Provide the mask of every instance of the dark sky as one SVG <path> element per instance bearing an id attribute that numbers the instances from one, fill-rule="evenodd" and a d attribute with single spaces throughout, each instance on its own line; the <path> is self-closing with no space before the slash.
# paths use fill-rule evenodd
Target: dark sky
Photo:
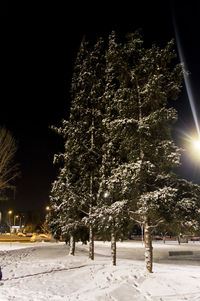
<path id="1" fill-rule="evenodd" d="M 7 0 L 2 0 L 0 3 L 0 18 L 3 18 L 8 16 L 8 5 Z"/>
<path id="2" fill-rule="evenodd" d="M 61 119 L 66 118 L 69 107 L 69 99 L 68 94 L 74 61 L 83 35 L 90 41 L 95 41 L 97 37 L 102 36 L 106 37 L 113 29 L 120 35 L 135 31 L 136 29 L 141 28 L 146 46 L 155 43 L 164 46 L 171 38 L 175 37 L 172 20 L 172 9 L 170 3 L 176 3 L 173 9 L 183 49 L 191 75 L 197 109 L 199 110 L 200 80 L 199 70 L 200 64 L 200 54 L 199 37 L 200 25 L 198 13 L 199 13 L 199 0 L 181 1 L 141 1 L 130 5 L 130 1 L 114 2 L 113 6 L 93 1 L 93 7 L 82 1 L 81 7 L 78 2 L 72 6 L 35 6 L 29 3 L 26 7 L 17 7 L 12 15 L 8 11 L 8 16 L 1 21 L 1 41 L 0 96 L 1 100 L 0 125 L 4 125 L 11 131 L 18 142 L 19 148 L 16 159 L 20 165 L 21 177 L 17 182 L 17 191 L 15 197 L 15 210 L 37 209 L 42 211 L 48 203 L 48 197 L 52 181 L 55 177 L 57 169 L 52 164 L 54 154 L 62 150 L 62 141 L 49 129 L 49 125 L 59 125 Z M 193 128 L 194 124 L 186 92 L 184 88 L 176 104 L 180 119 L 173 130 L 179 144 L 181 144 L 182 139 L 178 130 L 180 127 L 185 130 Z M 200 184 L 200 166 L 185 155 L 183 159 L 183 165 L 178 172 L 184 177 Z"/>

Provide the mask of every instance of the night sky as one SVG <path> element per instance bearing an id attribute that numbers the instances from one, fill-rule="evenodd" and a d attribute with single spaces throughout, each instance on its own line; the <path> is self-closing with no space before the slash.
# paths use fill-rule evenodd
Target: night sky
<path id="1" fill-rule="evenodd" d="M 101 36 L 106 37 L 113 29 L 121 36 L 141 28 L 145 44 L 149 46 L 154 43 L 164 46 L 170 39 L 175 37 L 172 19 L 172 12 L 174 14 L 182 46 L 189 71 L 195 99 L 197 113 L 200 120 L 200 25 L 199 16 L 200 6 L 198 0 L 182 1 L 138 1 L 138 4 L 123 1 L 109 6 L 100 1 L 98 2 L 93 1 L 93 7 L 86 3 L 67 6 L 35 6 L 29 3 L 26 7 L 18 7 L 14 16 L 9 15 L 2 21 L 1 32 L 0 99 L 1 97 L 0 125 L 4 125 L 11 131 L 18 142 L 19 148 L 16 159 L 20 166 L 21 176 L 17 181 L 17 188 L 13 205 L 16 210 L 26 210 L 31 209 L 44 210 L 49 201 L 48 197 L 52 182 L 55 178 L 57 169 L 52 163 L 54 154 L 63 150 L 62 140 L 49 129 L 49 125 L 59 125 L 62 118 L 66 118 L 69 111 L 69 91 L 74 61 L 81 41 L 84 35 L 88 41 L 94 41 Z M 178 111 L 179 119 L 173 130 L 173 134 L 178 144 L 182 146 L 183 140 L 181 131 L 191 132 L 195 127 L 185 87 L 183 87 L 182 93 L 174 105 Z M 191 159 L 188 153 L 185 153 L 182 159 L 182 167 L 177 170 L 180 176 L 200 184 L 200 164 Z M 25 9 L 26 14 L 22 13 Z"/>

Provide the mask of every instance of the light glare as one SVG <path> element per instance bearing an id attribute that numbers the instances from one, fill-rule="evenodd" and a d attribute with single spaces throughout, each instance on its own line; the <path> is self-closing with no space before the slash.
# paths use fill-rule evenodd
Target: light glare
<path id="1" fill-rule="evenodd" d="M 191 159 L 197 162 L 200 162 L 200 136 L 197 136 L 199 135 L 193 133 L 192 135 L 186 134 L 188 133 L 183 132 L 185 137 L 184 140 L 185 140 L 185 144 L 184 149 L 188 151 L 188 155 L 189 155 Z"/>
<path id="2" fill-rule="evenodd" d="M 191 138 L 190 143 L 191 147 L 190 148 L 191 152 L 190 150 L 191 157 L 197 162 L 200 162 L 200 137 L 196 137 L 198 138 Z"/>
<path id="3" fill-rule="evenodd" d="M 176 25 L 175 19 L 173 20 L 174 24 L 174 27 L 176 39 L 179 56 L 182 63 L 182 67 L 184 80 L 188 97 L 194 121 L 199 138 L 200 136 L 200 128 L 199 124 L 196 110 L 195 105 L 194 94 L 193 96 L 192 86 L 189 78 L 185 69 L 185 60 L 179 37 L 178 32 Z"/>
<path id="4" fill-rule="evenodd" d="M 200 151 L 200 140 L 196 140 L 192 143 L 194 143 L 194 148 Z"/>

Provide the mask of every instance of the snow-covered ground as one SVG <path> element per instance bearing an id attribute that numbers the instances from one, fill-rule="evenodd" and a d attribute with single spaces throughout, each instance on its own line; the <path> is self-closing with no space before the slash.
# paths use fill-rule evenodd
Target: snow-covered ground
<path id="1" fill-rule="evenodd" d="M 78 244 L 76 251 L 76 256 L 68 256 L 68 247 L 63 243 L 0 243 L 0 254 L 3 279 L 0 283 L 0 301 L 16 300 L 23 301 L 42 301 L 40 300 L 69 301 L 75 300 L 84 301 L 123 301 L 170 300 L 179 301 L 184 300 L 195 301 L 200 300 L 200 243 L 185 244 L 180 246 L 175 243 L 168 242 L 165 245 L 160 242 L 154 242 L 154 273 L 148 275 L 145 271 L 143 258 L 144 250 L 141 242 L 129 242 L 117 243 L 117 248 L 118 258 L 116 267 L 111 266 L 110 251 L 110 243 L 95 242 L 95 261 L 89 260 L 87 254 L 88 250 L 88 246 Z M 192 251 L 192 255 L 187 255 L 169 256 L 169 251 Z"/>

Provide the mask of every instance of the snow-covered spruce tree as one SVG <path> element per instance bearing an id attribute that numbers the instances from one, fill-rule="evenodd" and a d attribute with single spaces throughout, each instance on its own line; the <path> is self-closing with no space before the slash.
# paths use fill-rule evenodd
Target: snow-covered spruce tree
<path id="1" fill-rule="evenodd" d="M 96 198 L 99 182 L 99 170 L 101 163 L 101 155 L 102 137 L 101 130 L 102 108 L 103 108 L 101 99 L 103 86 L 104 70 L 103 41 L 100 39 L 93 47 L 89 48 L 88 43 L 82 42 L 76 61 L 72 80 L 71 95 L 71 104 L 69 120 L 63 122 L 61 128 L 56 130 L 63 135 L 65 143 L 65 151 L 63 155 L 60 155 L 64 163 L 64 169 L 62 170 L 61 183 L 58 189 L 58 197 L 62 200 L 58 207 L 63 209 L 62 228 L 68 233 L 70 228 L 76 231 L 84 220 L 89 227 L 89 258 L 94 259 L 94 238 L 93 227 L 89 220 L 96 202 Z M 66 190 L 66 199 L 63 201 L 62 193 L 62 189 Z"/>
<path id="2" fill-rule="evenodd" d="M 62 160 L 64 167 L 60 168 L 59 173 L 57 179 L 53 182 L 52 187 L 50 198 L 51 211 L 48 217 L 48 225 L 54 237 L 58 239 L 61 235 L 67 244 L 68 241 L 70 245 L 69 255 L 74 255 L 75 251 L 75 241 L 84 240 L 80 234 L 83 228 L 85 228 L 82 222 L 82 213 L 78 210 L 79 206 L 79 198 L 75 192 L 77 183 L 77 179 L 73 179 L 72 170 L 78 167 L 74 163 L 73 166 L 69 166 L 69 157 L 65 157 L 66 153 L 58 156 L 55 156 L 55 160 Z M 73 155 L 68 153 L 68 156 Z"/>
<path id="3" fill-rule="evenodd" d="M 170 227 L 173 228 L 173 232 L 179 237 L 183 234 L 187 234 L 189 233 L 194 234 L 200 232 L 200 186 L 187 181 L 183 179 L 177 179 L 176 186 L 178 191 L 176 201 L 174 205 L 174 209 L 171 216 Z M 178 240 L 180 244 L 180 239 L 178 239 Z"/>
<path id="4" fill-rule="evenodd" d="M 171 124 L 177 119 L 175 110 L 171 108 L 167 108 L 167 100 L 169 97 L 175 99 L 180 91 L 182 77 L 180 65 L 172 66 L 172 59 L 176 57 L 172 47 L 173 43 L 169 42 L 167 46 L 163 49 L 153 46 L 149 49 L 139 49 L 137 58 L 134 62 L 130 74 L 130 83 L 135 93 L 135 100 L 137 104 L 136 118 L 138 122 L 137 130 L 138 136 L 137 147 L 137 154 L 133 161 L 139 167 L 135 174 L 135 178 L 132 184 L 138 186 L 138 192 L 136 208 L 133 210 L 134 218 L 144 225 L 145 258 L 147 271 L 152 272 L 152 264 L 153 258 L 151 235 L 152 229 L 164 219 L 166 210 L 170 207 L 170 203 L 175 199 L 177 190 L 170 185 L 170 179 L 174 176 L 172 171 L 174 167 L 179 165 L 180 149 L 174 143 L 171 136 Z M 128 56 L 135 47 L 135 41 L 131 38 L 127 46 Z"/>
<path id="5" fill-rule="evenodd" d="M 173 43 L 170 41 L 164 49 L 154 46 L 148 50 L 142 48 L 138 51 L 138 55 L 130 71 L 130 83 L 134 92 L 135 100 L 137 104 L 136 118 L 138 122 L 137 128 L 138 138 L 136 149 L 138 154 L 130 161 L 139 167 L 135 173 L 135 178 L 132 184 L 138 187 L 138 191 L 136 208 L 133 211 L 134 218 L 144 225 L 145 258 L 147 271 L 152 272 L 152 265 L 153 257 L 151 235 L 151 230 L 165 218 L 165 213 L 167 209 L 176 197 L 177 189 L 170 186 L 170 179 L 174 177 L 173 172 L 173 168 L 179 165 L 180 149 L 174 143 L 171 136 L 171 124 L 177 119 L 175 110 L 171 108 L 167 108 L 167 100 L 169 97 L 175 99 L 180 91 L 182 77 L 180 65 L 172 66 L 172 59 L 175 58 L 175 53 L 172 49 Z M 127 47 L 128 58 L 131 53 L 135 46 L 135 39 L 131 36 Z"/>
<path id="6" fill-rule="evenodd" d="M 102 118 L 104 107 L 102 96 L 104 89 L 104 72 L 105 68 L 104 57 L 104 43 L 102 39 L 99 39 L 95 45 L 89 49 L 87 54 L 80 62 L 75 65 L 74 75 L 72 83 L 72 95 L 71 122 L 75 116 L 76 125 L 79 138 L 78 140 L 79 148 L 77 160 L 79 160 L 80 183 L 78 193 L 81 200 L 80 209 L 85 215 L 84 222 L 89 226 L 89 258 L 93 260 L 94 258 L 94 223 L 91 222 L 91 216 L 96 205 L 97 194 L 99 186 L 99 170 L 101 165 L 102 141 Z"/>
<path id="7" fill-rule="evenodd" d="M 164 233 L 177 236 L 179 244 L 180 243 L 180 239 L 182 235 L 189 234 L 198 234 L 200 230 L 200 186 L 184 179 L 177 179 L 177 178 L 171 182 L 171 186 L 177 189 L 176 199 L 172 202 L 170 207 L 165 211 L 165 222 L 159 226 L 157 230 Z"/>
<path id="8" fill-rule="evenodd" d="M 113 31 L 109 38 L 109 44 L 106 53 L 105 91 L 103 96 L 105 103 L 105 112 L 103 122 L 104 127 L 103 130 L 104 139 L 102 163 L 100 172 L 101 174 L 101 179 L 98 196 L 98 203 L 97 208 L 94 214 L 96 216 L 94 220 L 98 220 L 98 227 L 101 235 L 108 239 L 108 234 L 110 235 L 112 260 L 113 265 L 116 265 L 116 240 L 123 237 L 126 232 L 128 224 L 128 212 L 127 201 L 124 194 L 121 190 L 121 177 L 116 183 L 116 175 L 112 176 L 112 171 L 123 164 L 127 156 L 127 151 L 131 149 L 131 141 L 134 135 L 135 127 L 135 121 L 128 115 L 134 108 L 129 106 L 131 95 L 129 88 L 123 85 L 123 81 L 124 75 L 126 78 L 127 67 L 123 57 L 123 49 L 122 45 L 117 43 L 115 39 L 115 34 Z M 126 143 L 130 144 L 127 150 Z M 129 134 L 127 138 L 127 130 Z"/>
<path id="9" fill-rule="evenodd" d="M 49 227 L 53 235 L 56 236 L 61 235 L 65 240 L 65 241 L 70 243 L 70 250 L 69 254 L 74 255 L 75 249 L 75 241 L 77 237 L 75 239 L 75 233 L 82 225 L 81 219 L 83 214 L 79 211 L 80 205 L 80 196 L 78 195 L 80 182 L 80 168 L 79 166 L 80 162 L 78 157 L 80 149 L 79 143 L 80 131 L 78 128 L 78 124 L 80 121 L 80 112 L 77 111 L 74 115 L 71 111 L 68 120 L 62 120 L 62 125 L 58 128 L 54 126 L 51 128 L 58 134 L 62 136 L 64 143 L 64 152 L 54 156 L 54 164 L 58 164 L 61 166 L 56 180 L 53 182 L 50 197 L 51 213 L 49 216 Z M 83 42 L 77 57 L 76 64 L 77 66 L 82 63 L 83 58 L 88 54 L 85 46 Z M 77 75 L 74 73 L 74 79 Z"/>
<path id="10" fill-rule="evenodd" d="M 109 135 L 112 141 L 107 140 L 107 151 L 110 155 L 113 148 L 118 149 L 117 154 L 118 158 L 106 155 L 105 161 L 110 162 L 115 161 L 113 165 L 110 165 L 108 174 L 105 171 L 101 181 L 107 185 L 107 190 L 111 189 L 115 191 L 117 186 L 121 190 L 120 197 L 123 200 L 122 205 L 127 201 L 132 217 L 144 226 L 145 256 L 146 267 L 149 272 L 152 272 L 152 248 L 151 231 L 163 220 L 165 216 L 164 212 L 169 205 L 176 197 L 177 189 L 170 186 L 170 179 L 174 176 L 172 171 L 174 167 L 179 165 L 180 149 L 173 142 L 171 136 L 171 124 L 177 120 L 176 111 L 171 108 L 167 108 L 167 98 L 175 99 L 180 91 L 182 77 L 180 65 L 173 66 L 172 61 L 176 53 L 172 50 L 173 42 L 169 42 L 165 48 L 161 49 L 154 45 L 149 49 L 145 49 L 139 34 L 137 33 L 129 35 L 121 50 L 120 59 L 117 60 L 118 68 L 122 70 L 113 81 L 116 85 L 114 88 L 115 93 L 111 93 L 110 100 L 113 104 L 109 110 L 112 117 L 105 120 L 106 126 L 109 130 Z M 114 63 L 114 55 L 112 60 Z"/>

